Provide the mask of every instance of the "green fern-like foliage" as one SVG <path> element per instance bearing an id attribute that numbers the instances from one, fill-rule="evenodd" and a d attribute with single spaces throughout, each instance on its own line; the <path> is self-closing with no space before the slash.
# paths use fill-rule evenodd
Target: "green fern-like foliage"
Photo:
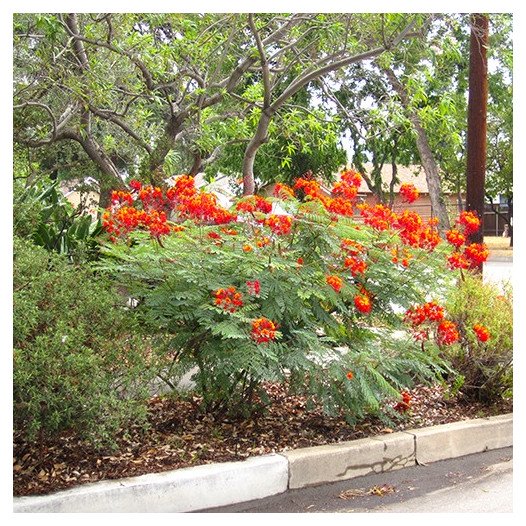
<path id="1" fill-rule="evenodd" d="M 404 245 L 396 229 L 378 230 L 347 217 L 335 217 L 316 201 L 302 202 L 292 198 L 283 200 L 269 198 L 294 218 L 290 232 L 276 233 L 265 222 L 266 215 L 259 212 L 243 214 L 229 228 L 188 220 L 180 223 L 183 227 L 159 240 L 145 232 L 131 231 L 126 240 L 105 244 L 103 266 L 115 274 L 132 297 L 136 299 L 146 328 L 169 337 L 172 361 L 182 367 L 168 367 L 168 374 L 179 374 L 195 367 L 194 380 L 205 410 L 243 413 L 254 410 L 263 381 L 286 382 L 294 391 L 307 395 L 313 403 L 321 404 L 329 415 L 343 412 L 352 423 L 366 414 L 385 411 L 385 401 L 399 397 L 400 391 L 418 381 L 430 380 L 442 374 L 447 366 L 439 357 L 435 345 L 416 343 L 407 331 L 402 314 L 413 305 L 432 299 L 440 300 L 451 284 L 451 273 L 446 268 L 444 255 L 449 251 L 440 244 L 433 251 Z M 367 266 L 366 270 L 354 275 L 344 266 L 343 239 L 358 243 L 365 249 L 361 255 Z M 241 299 L 240 305 L 230 310 L 215 301 L 217 291 L 233 287 Z M 260 341 L 254 337 L 253 322 L 259 319 L 269 319 L 277 326 L 270 339 Z M 367 295 L 373 305 L 370 312 L 359 311 L 354 298 Z M 403 252 L 411 261 L 405 266 L 393 261 L 395 251 Z M 329 275 L 341 278 L 342 285 L 339 291 L 326 282 Z M 171 384 L 176 386 L 178 378 L 170 378 Z"/>

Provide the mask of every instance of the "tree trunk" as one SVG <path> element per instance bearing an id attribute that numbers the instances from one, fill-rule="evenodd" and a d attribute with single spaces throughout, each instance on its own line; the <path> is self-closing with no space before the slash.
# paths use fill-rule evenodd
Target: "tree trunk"
<path id="1" fill-rule="evenodd" d="M 467 178 L 466 209 L 477 212 L 481 222 L 481 227 L 479 231 L 470 235 L 470 242 L 479 243 L 483 242 L 484 220 L 485 172 L 486 168 L 487 103 L 488 86 L 487 67 L 488 17 L 481 14 L 474 14 L 471 19 L 470 57 L 469 76 L 468 120 L 467 141 Z M 482 264 L 478 269 L 482 272 Z"/>
<path id="2" fill-rule="evenodd" d="M 439 221 L 439 229 L 442 233 L 446 230 L 450 228 L 450 224 L 447 209 L 443 198 L 439 170 L 420 119 L 415 110 L 410 107 L 409 97 L 405 88 L 399 80 L 392 69 L 386 68 L 384 70 L 393 88 L 399 96 L 403 106 L 408 113 L 408 117 L 412 124 L 417 134 L 416 143 L 423 169 L 426 175 L 426 179 L 432 208 L 432 215 L 438 217 Z"/>
<path id="3" fill-rule="evenodd" d="M 254 136 L 249 143 L 245 151 L 243 162 L 243 195 L 250 195 L 254 194 L 255 188 L 254 167 L 254 163 L 257 152 L 264 143 L 268 141 L 268 137 L 267 134 L 272 114 L 267 110 L 263 110 L 260 117 L 255 135 Z"/>

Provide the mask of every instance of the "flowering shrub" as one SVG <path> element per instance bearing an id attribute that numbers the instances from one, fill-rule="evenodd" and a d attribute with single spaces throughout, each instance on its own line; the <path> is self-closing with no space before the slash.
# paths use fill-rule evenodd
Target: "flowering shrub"
<path id="1" fill-rule="evenodd" d="M 451 319 L 457 326 L 459 336 L 457 344 L 443 349 L 444 355 L 452 364 L 461 381 L 461 392 L 468 398 L 492 403 L 504 395 L 511 396 L 512 384 L 513 334 L 513 312 L 511 287 L 506 286 L 504 292 L 495 285 L 473 277 L 467 274 L 450 293 L 446 306 Z"/>
<path id="2" fill-rule="evenodd" d="M 361 177 L 356 172 L 346 171 L 328 193 L 312 178 L 299 178 L 292 187 L 278 183 L 272 197 L 251 196 L 240 199 L 230 210 L 223 209 L 213 195 L 195 187 L 192 177 L 180 176 L 166 192 L 133 182 L 130 197 L 120 194 L 104 214 L 104 223 L 112 242 L 105 244 L 106 267 L 114 271 L 138 302 L 146 323 L 154 331 L 171 335 L 173 354 L 166 358 L 166 369 L 174 376 L 197 366 L 194 378 L 206 410 L 252 410 L 257 399 L 265 401 L 265 393 L 259 389 L 263 381 L 286 381 L 292 389 L 309 395 L 330 414 L 343 410 L 350 420 L 381 410 L 387 397 L 401 398 L 400 392 L 416 379 L 430 378 L 444 370 L 445 364 L 439 357 L 439 350 L 455 341 L 458 336 L 454 321 L 446 319 L 442 308 L 429 302 L 440 300 L 457 275 L 448 268 L 447 259 L 460 248 L 441 241 L 434 218 L 426 221 L 413 212 L 396 213 L 382 205 L 354 205 Z M 418 305 L 425 305 L 421 322 Z"/>

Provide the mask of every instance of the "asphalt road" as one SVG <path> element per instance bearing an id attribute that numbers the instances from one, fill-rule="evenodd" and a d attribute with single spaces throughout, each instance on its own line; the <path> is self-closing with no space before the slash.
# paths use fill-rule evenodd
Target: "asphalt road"
<path id="1" fill-rule="evenodd" d="M 415 466 L 388 473 L 368 475 L 344 481 L 296 490 L 259 500 L 203 511 L 217 513 L 457 513 L 461 512 L 490 513 L 511 513 L 513 492 L 512 479 L 512 447 L 510 447 L 423 465 Z"/>

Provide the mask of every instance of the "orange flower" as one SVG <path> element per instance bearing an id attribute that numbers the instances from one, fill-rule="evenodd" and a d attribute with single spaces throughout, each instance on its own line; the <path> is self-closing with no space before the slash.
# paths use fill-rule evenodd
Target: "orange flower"
<path id="1" fill-rule="evenodd" d="M 467 236 L 478 231 L 481 224 L 480 220 L 476 211 L 463 211 L 459 216 L 456 222 L 464 227 L 464 234 Z"/>
<path id="2" fill-rule="evenodd" d="M 271 214 L 265 221 L 265 223 L 275 234 L 280 235 L 285 235 L 290 233 L 293 221 L 291 216 L 283 215 Z"/>
<path id="3" fill-rule="evenodd" d="M 340 292 L 340 291 L 343 286 L 343 281 L 339 276 L 333 275 L 329 275 L 327 276 L 326 277 L 326 283 L 332 287 L 336 292 Z"/>
<path id="4" fill-rule="evenodd" d="M 463 245 L 466 241 L 466 237 L 459 231 L 455 229 L 446 232 L 446 238 L 448 242 L 457 248 L 458 248 Z"/>
<path id="5" fill-rule="evenodd" d="M 400 393 L 402 397 L 402 401 L 397 403 L 394 407 L 395 410 L 399 412 L 405 412 L 409 410 L 411 403 L 412 398 L 410 394 L 406 391 L 403 391 Z"/>
<path id="6" fill-rule="evenodd" d="M 412 203 L 417 200 L 419 196 L 419 192 L 413 184 L 409 183 L 405 183 L 400 186 L 399 191 L 401 195 L 403 200 L 409 203 Z"/>
<path id="7" fill-rule="evenodd" d="M 265 343 L 275 339 L 276 338 L 277 324 L 270 320 L 264 317 L 262 317 L 257 319 L 252 322 L 252 326 L 251 337 L 258 343 Z"/>
<path id="8" fill-rule="evenodd" d="M 366 314 L 370 313 L 372 308 L 372 304 L 370 298 L 366 295 L 357 295 L 354 299 L 354 303 L 356 308 L 362 313 Z"/>
<path id="9" fill-rule="evenodd" d="M 229 312 L 234 312 L 243 305 L 242 296 L 235 287 L 231 286 L 232 287 L 217 289 L 213 294 L 215 298 L 215 304 L 220 307 Z"/>
<path id="10" fill-rule="evenodd" d="M 346 376 L 348 380 L 352 380 L 354 376 L 353 372 L 352 371 L 348 371 L 346 375 Z"/>
<path id="11" fill-rule="evenodd" d="M 465 248 L 464 252 L 464 256 L 469 260 L 472 267 L 476 267 L 486 261 L 489 255 L 489 251 L 486 245 L 483 243 L 481 244 L 473 243 Z"/>
<path id="12" fill-rule="evenodd" d="M 476 333 L 477 337 L 481 342 L 485 342 L 490 338 L 490 334 L 488 329 L 484 326 L 480 324 L 475 324 L 473 327 L 473 331 Z"/>
<path id="13" fill-rule="evenodd" d="M 350 270 L 353 276 L 364 273 L 367 269 L 367 265 L 364 261 L 352 256 L 345 259 L 344 266 Z"/>
<path id="14" fill-rule="evenodd" d="M 253 250 L 252 246 L 248 245 L 244 245 L 243 247 L 243 251 L 246 252 L 251 252 Z"/>
<path id="15" fill-rule="evenodd" d="M 437 330 L 437 342 L 442 345 L 449 345 L 457 341 L 460 336 L 456 324 L 448 320 L 444 320 L 438 325 Z"/>

